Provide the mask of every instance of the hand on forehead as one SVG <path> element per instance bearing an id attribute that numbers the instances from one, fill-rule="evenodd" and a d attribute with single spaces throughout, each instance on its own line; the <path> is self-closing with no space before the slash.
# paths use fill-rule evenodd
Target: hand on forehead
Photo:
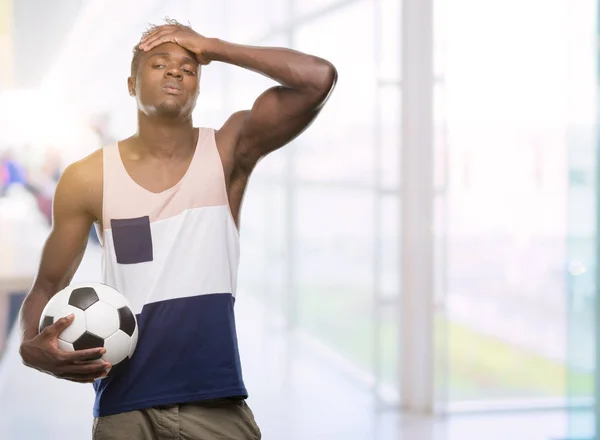
<path id="1" fill-rule="evenodd" d="M 153 28 L 142 36 L 140 40 L 140 42 L 146 39 L 151 36 L 152 36 L 161 31 L 171 30 L 175 30 L 180 28 L 183 26 L 179 25 L 165 24 L 163 25 L 158 25 Z"/>

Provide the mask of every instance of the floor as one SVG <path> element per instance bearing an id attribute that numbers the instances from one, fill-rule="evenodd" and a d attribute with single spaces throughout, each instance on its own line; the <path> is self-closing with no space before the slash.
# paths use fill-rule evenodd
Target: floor
<path id="1" fill-rule="evenodd" d="M 251 395 L 249 402 L 263 433 L 263 439 L 307 440 L 501 440 L 554 440 L 566 438 L 569 420 L 563 412 L 471 415 L 458 415 L 450 417 L 431 417 L 403 414 L 396 411 L 377 412 L 369 391 L 327 364 L 307 346 L 288 334 L 269 317 L 266 311 L 248 296 L 241 294 L 236 304 L 241 353 L 246 383 Z M 61 381 L 22 366 L 17 353 L 18 339 L 13 334 L 3 360 L 0 364 L 0 440 L 78 440 L 90 438 L 92 418 L 91 409 L 93 394 L 91 387 Z M 99 276 L 99 251 L 92 246 L 88 251 L 74 281 L 97 280 Z M 592 418 L 584 413 L 579 420 L 583 428 L 589 427 Z M 581 431 L 576 439 L 586 438 Z"/>

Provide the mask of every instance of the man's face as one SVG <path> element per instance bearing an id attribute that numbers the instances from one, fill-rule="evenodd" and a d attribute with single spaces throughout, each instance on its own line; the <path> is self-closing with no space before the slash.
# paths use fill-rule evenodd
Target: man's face
<path id="1" fill-rule="evenodd" d="M 131 77 L 128 82 L 130 94 L 136 97 L 139 109 L 146 114 L 177 118 L 189 118 L 194 108 L 199 92 L 199 86 L 200 68 L 193 54 L 175 43 L 165 43 L 154 48 L 140 57 L 136 78 Z"/>

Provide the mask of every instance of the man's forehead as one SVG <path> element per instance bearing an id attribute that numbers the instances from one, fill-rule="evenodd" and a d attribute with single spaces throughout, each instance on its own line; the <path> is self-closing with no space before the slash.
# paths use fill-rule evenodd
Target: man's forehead
<path id="1" fill-rule="evenodd" d="M 182 58 L 194 63 L 194 64 L 198 64 L 194 54 L 188 50 L 174 43 L 163 43 L 145 54 L 146 60 L 155 57 L 167 57 Z"/>

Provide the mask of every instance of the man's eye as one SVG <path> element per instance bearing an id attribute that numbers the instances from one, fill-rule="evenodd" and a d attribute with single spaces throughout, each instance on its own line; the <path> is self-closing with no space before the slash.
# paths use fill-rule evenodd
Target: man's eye
<path id="1" fill-rule="evenodd" d="M 152 68 L 161 68 L 165 66 L 161 64 L 157 64 L 152 66 L 154 67 Z"/>
<path id="2" fill-rule="evenodd" d="M 194 75 L 196 73 L 188 69 L 182 69 L 182 71 L 186 74 L 190 75 Z"/>

